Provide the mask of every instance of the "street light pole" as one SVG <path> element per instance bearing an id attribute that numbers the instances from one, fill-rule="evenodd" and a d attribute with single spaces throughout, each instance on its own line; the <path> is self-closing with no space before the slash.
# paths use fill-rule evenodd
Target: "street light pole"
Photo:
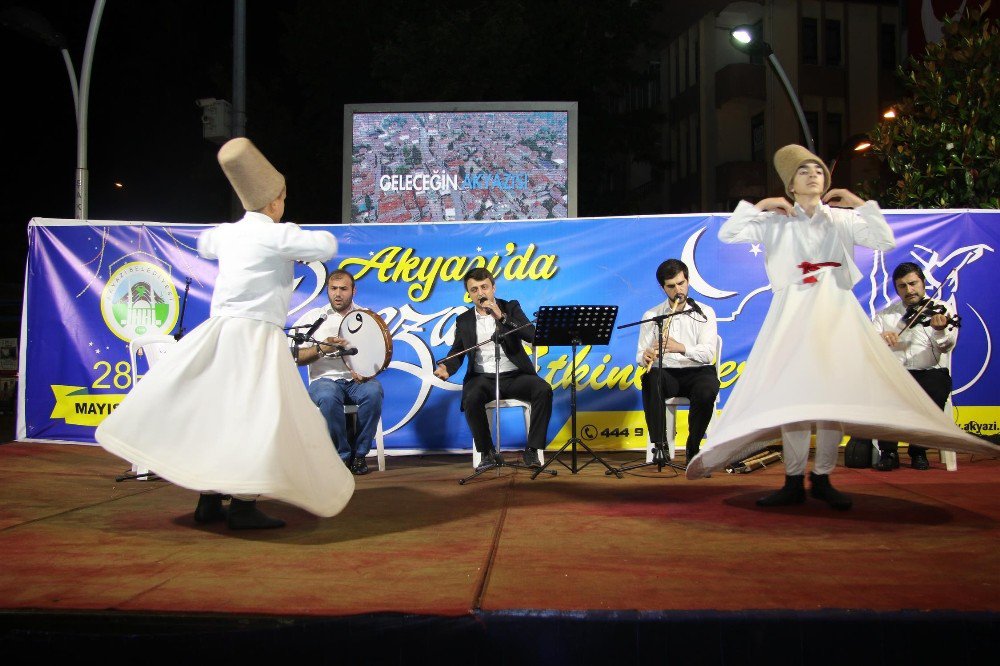
<path id="1" fill-rule="evenodd" d="M 731 31 L 732 44 L 739 50 L 747 53 L 764 54 L 783 87 L 796 113 L 798 120 L 806 141 L 806 146 L 813 154 L 817 154 L 815 143 L 800 103 L 783 68 L 774 53 L 770 44 L 762 39 L 756 34 L 757 30 L 751 26 L 738 26 Z"/>
<path id="2" fill-rule="evenodd" d="M 0 12 L 0 24 L 60 51 L 70 79 L 77 129 L 77 164 L 75 176 L 75 219 L 86 219 L 88 215 L 88 201 L 89 181 L 87 159 L 87 127 L 89 94 L 94 48 L 106 0 L 96 0 L 92 14 L 86 42 L 79 83 L 65 38 L 52 27 L 46 19 L 36 12 L 18 7 L 9 7 Z"/>
<path id="3" fill-rule="evenodd" d="M 815 143 L 808 125 L 805 118 L 803 110 L 797 96 L 794 92 L 788 79 L 786 74 L 769 44 L 764 43 L 768 50 L 767 59 L 781 82 L 790 101 L 796 113 L 800 125 L 804 134 L 809 151 L 814 154 L 818 154 L 816 150 Z"/>
<path id="4" fill-rule="evenodd" d="M 94 49 L 105 3 L 105 0 L 96 0 L 90 21 L 81 70 L 80 84 L 78 94 L 74 84 L 74 99 L 77 110 L 77 161 L 75 191 L 75 219 L 88 219 L 89 209 L 88 133 L 87 128 L 89 102 L 89 95 Z M 67 51 L 63 50 L 63 55 L 72 74 L 72 65 Z"/>

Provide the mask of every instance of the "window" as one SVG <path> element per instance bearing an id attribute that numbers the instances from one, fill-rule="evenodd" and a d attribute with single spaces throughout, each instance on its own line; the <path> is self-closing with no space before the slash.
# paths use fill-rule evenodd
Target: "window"
<path id="1" fill-rule="evenodd" d="M 757 38 L 762 39 L 763 37 L 763 25 L 761 20 L 751 26 L 751 30 Z M 764 56 L 763 52 L 756 52 L 750 55 L 750 63 L 761 65 L 764 63 Z"/>
<path id="2" fill-rule="evenodd" d="M 805 120 L 808 127 L 813 138 L 814 144 L 817 147 L 822 145 L 819 130 L 819 114 L 816 112 L 804 111 Z M 803 145 L 806 145 L 804 136 L 802 136 Z"/>
<path id="3" fill-rule="evenodd" d="M 828 66 L 842 66 L 841 22 L 838 20 L 828 20 L 824 21 L 824 64 Z"/>
<path id="4" fill-rule="evenodd" d="M 843 116 L 839 113 L 832 113 L 828 112 L 824 115 L 826 120 L 825 127 L 825 149 L 824 154 L 830 159 L 835 156 L 842 146 L 843 138 Z"/>
<path id="5" fill-rule="evenodd" d="M 818 23 L 816 18 L 803 18 L 801 25 L 801 43 L 802 63 L 814 65 L 818 64 L 819 43 L 818 36 Z"/>
<path id="6" fill-rule="evenodd" d="M 880 41 L 879 45 L 880 59 L 880 65 L 882 69 L 895 70 L 897 63 L 897 49 L 896 26 L 892 24 L 887 24 L 883 23 L 880 27 Z"/>
<path id="7" fill-rule="evenodd" d="M 765 128 L 764 113 L 759 113 L 751 118 L 750 122 L 751 156 L 752 161 L 766 162 L 765 145 Z"/>

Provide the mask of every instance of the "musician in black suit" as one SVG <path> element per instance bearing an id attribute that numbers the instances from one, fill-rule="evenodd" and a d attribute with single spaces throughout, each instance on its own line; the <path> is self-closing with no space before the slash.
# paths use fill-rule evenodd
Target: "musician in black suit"
<path id="1" fill-rule="evenodd" d="M 535 331 L 516 300 L 507 301 L 495 298 L 496 287 L 493 275 L 483 267 L 469 270 L 464 279 L 465 288 L 475 307 L 459 315 L 456 321 L 454 341 L 449 356 L 492 338 L 498 329 L 501 335 L 499 377 L 500 397 L 522 400 L 531 404 L 531 415 L 526 446 L 522 458 L 525 465 L 540 466 L 538 450 L 545 448 L 552 403 L 552 388 L 536 372 L 532 361 L 521 342 L 532 343 Z M 462 407 L 474 439 L 475 448 L 484 455 L 482 465 L 491 465 L 503 461 L 494 446 L 484 406 L 495 398 L 496 361 L 494 344 L 487 344 L 465 353 L 469 362 L 463 383 Z M 463 361 L 463 356 L 457 356 L 437 366 L 434 375 L 445 380 L 458 371 Z M 507 335 L 502 333 L 527 325 Z"/>

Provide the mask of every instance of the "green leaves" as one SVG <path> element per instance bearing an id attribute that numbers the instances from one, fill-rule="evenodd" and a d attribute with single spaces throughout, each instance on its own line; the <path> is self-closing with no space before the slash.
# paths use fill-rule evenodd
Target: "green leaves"
<path id="1" fill-rule="evenodd" d="M 910 59 L 907 72 L 900 68 L 899 75 L 907 95 L 898 103 L 896 118 L 883 121 L 870 135 L 873 144 L 872 153 L 884 161 L 892 176 L 879 183 L 869 183 L 864 192 L 887 207 L 1000 208 L 1000 154 L 996 137 L 1000 134 L 1000 83 L 997 71 L 1000 65 L 1000 36 L 996 22 L 983 16 L 990 3 L 984 3 L 983 8 L 968 10 L 959 21 L 945 23 L 942 41 L 928 45 L 921 59 Z"/>

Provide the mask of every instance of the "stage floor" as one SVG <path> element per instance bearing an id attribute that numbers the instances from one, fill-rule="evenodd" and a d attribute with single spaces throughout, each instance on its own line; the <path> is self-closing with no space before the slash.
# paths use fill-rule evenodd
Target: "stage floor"
<path id="1" fill-rule="evenodd" d="M 389 457 L 387 470 L 360 477 L 354 498 L 340 516 L 321 520 L 286 504 L 261 502 L 266 511 L 288 521 L 284 530 L 239 532 L 192 522 L 197 495 L 162 481 L 115 481 L 125 464 L 96 447 L 9 443 L 0 447 L 0 610 L 220 613 L 327 617 L 389 612 L 449 616 L 496 611 L 815 611 L 831 609 L 877 611 L 997 611 L 1000 607 L 1000 500 L 1000 461 L 960 459 L 957 473 L 936 464 L 923 473 L 905 467 L 891 473 L 837 467 L 833 482 L 854 497 L 854 509 L 840 513 L 811 498 L 804 506 L 763 510 L 753 500 L 782 484 L 783 467 L 693 481 L 650 467 L 617 480 L 595 464 L 574 475 L 561 467 L 557 477 L 531 480 L 526 472 L 491 473 L 461 487 L 456 481 L 472 471 L 468 456 Z M 613 454 L 608 461 L 622 463 L 636 454 Z"/>

